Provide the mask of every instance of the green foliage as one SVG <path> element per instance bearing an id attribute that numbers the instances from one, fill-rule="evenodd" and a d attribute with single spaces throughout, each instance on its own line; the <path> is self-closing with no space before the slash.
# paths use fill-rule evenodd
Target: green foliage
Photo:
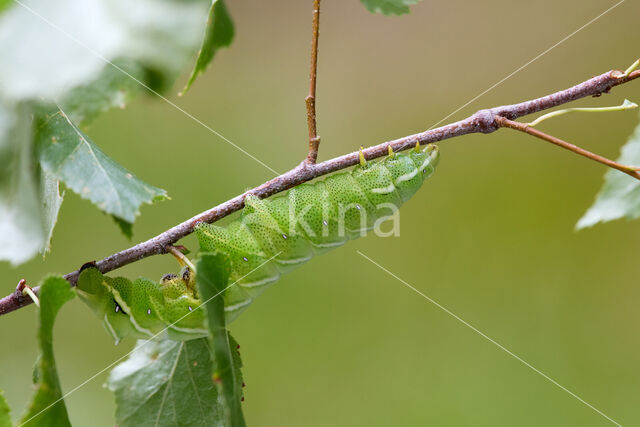
<path id="1" fill-rule="evenodd" d="M 399 15 L 409 13 L 409 6 L 416 4 L 422 0 L 360 0 L 371 13 L 381 13 L 385 15 Z"/>
<path id="2" fill-rule="evenodd" d="M 169 426 L 225 426 L 224 412 L 220 406 L 218 389 L 212 378 L 213 362 L 207 337 L 188 341 L 175 341 L 167 340 L 159 342 L 139 341 L 128 360 L 119 365 L 112 371 L 108 380 L 108 387 L 116 394 L 116 425 L 122 427 Z"/>
<path id="3" fill-rule="evenodd" d="M 577 223 L 577 229 L 593 226 L 599 222 L 606 222 L 624 217 L 634 219 L 640 218 L 640 181 L 614 169 L 609 169 L 605 175 L 605 183 L 598 194 L 594 203 Z M 620 164 L 640 166 L 640 124 L 633 133 L 622 149 L 621 155 L 617 160 Z"/>
<path id="4" fill-rule="evenodd" d="M 58 180 L 93 201 L 99 208 L 131 223 L 137 214 L 139 205 L 164 196 L 164 192 L 134 179 L 120 179 L 128 173 L 97 149 L 79 129 L 78 125 L 87 123 L 109 108 L 122 107 L 137 93 L 145 90 L 144 85 L 156 90 L 166 88 L 188 62 L 200 44 L 205 27 L 204 17 L 211 3 L 207 0 L 138 0 L 133 8 L 128 0 L 96 0 L 91 7 L 85 7 L 82 0 L 62 0 L 54 2 L 35 0 L 28 3 L 29 9 L 16 4 L 6 9 L 0 17 L 0 139 L 0 218 L 0 259 L 18 264 L 47 249 L 62 199 Z M 32 117 L 38 125 L 47 119 L 40 112 L 56 103 L 68 115 L 67 123 L 54 123 L 60 128 L 32 130 Z M 43 157 L 35 157 L 35 139 L 54 136 L 63 131 L 69 139 L 55 149 L 39 143 L 39 154 L 44 156 L 45 165 L 41 168 L 39 162 Z M 82 165 L 62 157 L 70 147 L 78 148 L 80 154 L 75 159 L 89 158 L 90 163 Z M 68 11 L 83 9 L 82 21 Z M 0 10 L 13 2 L 0 0 Z M 32 49 L 24 49 L 25 45 L 38 47 L 36 55 Z M 88 179 L 94 172 L 99 180 L 93 181 Z M 100 158 L 91 159 L 91 151 Z"/>
<path id="5" fill-rule="evenodd" d="M 212 0 L 207 21 L 207 25 L 201 47 L 199 51 L 195 66 L 183 91 L 183 93 L 187 91 L 195 80 L 198 74 L 204 71 L 215 55 L 218 50 L 223 47 L 228 47 L 232 43 L 234 35 L 234 26 L 223 0 Z"/>
<path id="6" fill-rule="evenodd" d="M 57 313 L 64 304 L 75 297 L 75 293 L 71 289 L 68 282 L 60 277 L 48 277 L 41 286 L 39 294 L 40 303 L 39 316 L 38 337 L 41 353 L 34 375 L 38 382 L 37 389 L 27 412 L 22 419 L 21 424 L 30 425 L 59 427 L 70 426 L 66 407 L 62 398 L 62 393 L 58 378 L 53 351 L 53 327 Z"/>
<path id="7" fill-rule="evenodd" d="M 203 253 L 197 264 L 197 286 L 207 317 L 207 322 L 211 343 L 215 357 L 215 369 L 214 378 L 221 384 L 221 398 L 231 426 L 241 426 L 245 425 L 244 417 L 241 409 L 242 388 L 241 362 L 240 362 L 237 344 L 226 330 L 226 326 L 223 295 L 227 288 L 230 272 L 230 266 L 228 257 L 221 253 Z"/>
<path id="8" fill-rule="evenodd" d="M 166 192 L 143 182 L 103 153 L 69 118 L 61 109 L 50 113 L 38 124 L 36 131 L 36 149 L 39 161 L 45 171 L 62 182 L 82 197 L 90 200 L 102 210 L 130 223 L 134 221 L 142 204 L 167 199 Z"/>
<path id="9" fill-rule="evenodd" d="M 1 389 L 0 392 L 0 427 L 11 427 L 10 409 L 5 400 Z"/>

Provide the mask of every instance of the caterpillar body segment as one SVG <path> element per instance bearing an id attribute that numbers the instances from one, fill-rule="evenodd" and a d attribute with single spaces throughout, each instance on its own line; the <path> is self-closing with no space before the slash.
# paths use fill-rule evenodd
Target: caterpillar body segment
<path id="1" fill-rule="evenodd" d="M 262 200 L 252 195 L 248 195 L 240 218 L 225 227 L 201 223 L 196 226 L 195 233 L 204 252 L 221 251 L 229 256 L 231 267 L 230 287 L 225 293 L 225 310 L 228 322 L 234 320 L 254 299 L 283 274 L 311 259 L 313 255 L 317 255 L 344 244 L 348 240 L 360 237 L 373 228 L 377 220 L 388 216 L 416 193 L 424 181 L 434 172 L 439 155 L 436 145 L 429 145 L 422 149 L 418 147 L 410 152 L 393 154 L 381 161 L 364 163 L 348 172 L 337 173 L 317 182 L 299 185 L 282 195 Z"/>

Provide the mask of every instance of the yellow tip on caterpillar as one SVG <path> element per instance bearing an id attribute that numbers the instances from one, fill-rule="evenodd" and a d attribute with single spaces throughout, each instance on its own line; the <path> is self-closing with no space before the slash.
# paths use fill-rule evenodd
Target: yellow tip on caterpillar
<path id="1" fill-rule="evenodd" d="M 424 150 L 425 154 L 426 152 L 427 154 L 438 150 L 438 146 L 436 144 L 430 143 L 428 144 L 427 144 Z"/>
<path id="2" fill-rule="evenodd" d="M 360 164 L 362 167 L 365 167 L 367 164 L 363 151 L 364 147 L 362 146 L 360 146 L 360 150 L 359 154 Z"/>
<path id="3" fill-rule="evenodd" d="M 415 151 L 418 152 L 420 151 L 420 142 L 418 141 L 416 142 Z"/>
<path id="4" fill-rule="evenodd" d="M 388 147 L 388 150 L 389 158 L 393 158 L 395 155 L 395 154 L 392 147 L 391 146 L 390 144 Z"/>

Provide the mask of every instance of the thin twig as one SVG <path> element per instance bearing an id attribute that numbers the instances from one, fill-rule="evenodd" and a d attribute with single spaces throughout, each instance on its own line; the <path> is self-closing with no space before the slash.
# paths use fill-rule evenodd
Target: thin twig
<path id="1" fill-rule="evenodd" d="M 561 109 L 543 115 L 531 122 L 527 123 L 528 126 L 534 127 L 546 120 L 573 112 L 591 112 L 595 113 L 608 112 L 614 112 L 628 110 L 638 108 L 637 104 L 625 99 L 623 103 L 619 106 L 597 107 L 585 107 Z"/>
<path id="2" fill-rule="evenodd" d="M 624 77 L 622 71 L 614 70 L 592 78 L 570 88 L 536 99 L 520 103 L 481 110 L 463 120 L 434 129 L 379 144 L 362 150 L 363 155 L 368 160 L 386 156 L 390 147 L 396 152 L 414 147 L 417 142 L 425 144 L 473 133 L 491 133 L 501 128 L 497 120 L 504 118 L 511 120 L 558 106 L 587 96 L 598 96 L 609 91 L 614 87 L 640 77 L 640 70 L 636 70 Z M 277 193 L 282 192 L 309 180 L 358 164 L 360 151 L 356 151 L 318 164 L 310 164 L 305 160 L 295 168 L 263 184 L 195 216 L 152 238 L 108 257 L 96 263 L 97 268 L 104 273 L 111 271 L 147 257 L 167 253 L 167 247 L 193 232 L 195 225 L 200 222 L 212 223 L 241 209 L 244 205 L 244 199 L 247 194 L 253 194 L 261 198 L 265 198 Z M 0 315 L 8 313 L 31 303 L 31 299 L 15 293 L 0 299 Z M 79 271 L 74 271 L 63 276 L 73 285 L 77 283 Z"/>
<path id="3" fill-rule="evenodd" d="M 596 154 L 570 143 L 553 136 L 540 131 L 532 127 L 528 124 L 514 121 L 499 116 L 496 120 L 501 127 L 509 128 L 523 132 L 549 142 L 556 145 L 580 155 L 618 170 L 640 180 L 640 174 L 636 168 L 630 166 L 626 166 Z"/>
<path id="4" fill-rule="evenodd" d="M 320 0 L 314 0 L 314 4 L 312 26 L 312 38 L 311 49 L 309 94 L 305 99 L 309 137 L 308 155 L 305 161 L 310 164 L 316 164 L 320 139 L 317 134 L 316 111 L 316 86 L 317 66 L 318 48 L 319 28 L 320 6 Z"/>
<path id="5" fill-rule="evenodd" d="M 623 74 L 624 78 L 628 76 L 635 70 L 639 67 L 640 67 L 640 59 L 638 59 L 630 66 L 628 68 Z"/>

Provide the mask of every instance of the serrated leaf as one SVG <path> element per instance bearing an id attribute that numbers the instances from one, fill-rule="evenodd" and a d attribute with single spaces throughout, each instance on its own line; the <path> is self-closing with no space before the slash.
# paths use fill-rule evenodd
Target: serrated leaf
<path id="1" fill-rule="evenodd" d="M 373 13 L 380 13 L 386 15 L 399 15 L 409 13 L 409 6 L 416 4 L 422 0 L 360 0 L 368 10 Z"/>
<path id="2" fill-rule="evenodd" d="M 139 209 L 142 204 L 168 198 L 165 191 L 147 184 L 140 180 L 101 151 L 77 126 L 73 124 L 62 110 L 58 110 L 43 119 L 38 125 L 36 137 L 36 150 L 42 168 L 84 198 L 89 199 L 103 211 L 131 223 L 139 213 Z"/>
<path id="3" fill-rule="evenodd" d="M 10 414 L 10 409 L 4 398 L 2 390 L 0 390 L 0 427 L 11 427 L 12 424 Z"/>
<path id="4" fill-rule="evenodd" d="M 186 92 L 190 87 L 200 73 L 204 72 L 206 68 L 220 48 L 227 47 L 232 43 L 234 35 L 234 28 L 233 23 L 223 0 L 212 0 L 204 36 L 201 47 L 198 53 L 196 63 L 185 87 L 182 92 Z"/>
<path id="5" fill-rule="evenodd" d="M 20 425 L 44 427 L 61 427 L 70 426 L 66 407 L 64 402 L 55 364 L 53 349 L 53 327 L 57 313 L 64 304 L 76 296 L 68 282 L 61 277 L 48 277 L 42 285 L 39 292 L 40 306 L 39 311 L 38 338 L 41 354 L 37 367 L 38 375 L 34 375 L 39 381 L 29 409 L 22 419 Z"/>
<path id="6" fill-rule="evenodd" d="M 230 273 L 230 264 L 227 256 L 223 254 L 203 253 L 197 264 L 197 273 L 196 278 L 198 291 L 206 313 L 211 342 L 215 356 L 216 368 L 214 376 L 218 380 L 222 390 L 221 397 L 231 426 L 244 426 L 245 422 L 241 407 L 242 391 L 242 378 L 240 372 L 240 364 L 237 343 L 231 338 L 226 329 L 223 293 L 227 287 Z"/>
<path id="7" fill-rule="evenodd" d="M 5 260 L 17 265 L 31 258 L 40 250 L 46 246 L 45 235 L 40 214 L 40 207 L 38 183 L 33 172 L 35 168 L 31 140 L 31 109 L 23 104 L 11 104 L 0 99 L 0 166 L 0 224 L 0 260 Z"/>
<path id="8" fill-rule="evenodd" d="M 232 365 L 235 382 L 238 386 L 235 391 L 235 399 L 239 402 L 243 402 L 243 389 L 245 385 L 242 370 L 243 365 L 240 354 L 240 346 L 233 336 L 228 332 L 228 339 L 232 357 Z"/>
<path id="9" fill-rule="evenodd" d="M 611 169 L 605 173 L 605 183 L 598 194 L 594 203 L 577 223 L 576 228 L 579 229 L 592 226 L 600 222 L 605 222 L 625 217 L 631 219 L 640 218 L 640 181 L 633 178 L 619 171 Z M 627 142 L 622 148 L 621 155 L 617 161 L 622 164 L 640 166 L 640 123 Z"/>
<path id="10" fill-rule="evenodd" d="M 126 361 L 114 368 L 108 380 L 108 386 L 116 395 L 116 425 L 121 427 L 170 426 L 224 426 L 223 412 L 218 401 L 218 390 L 211 376 L 213 366 L 208 339 L 203 338 L 187 341 L 138 341 L 135 349 Z"/>

